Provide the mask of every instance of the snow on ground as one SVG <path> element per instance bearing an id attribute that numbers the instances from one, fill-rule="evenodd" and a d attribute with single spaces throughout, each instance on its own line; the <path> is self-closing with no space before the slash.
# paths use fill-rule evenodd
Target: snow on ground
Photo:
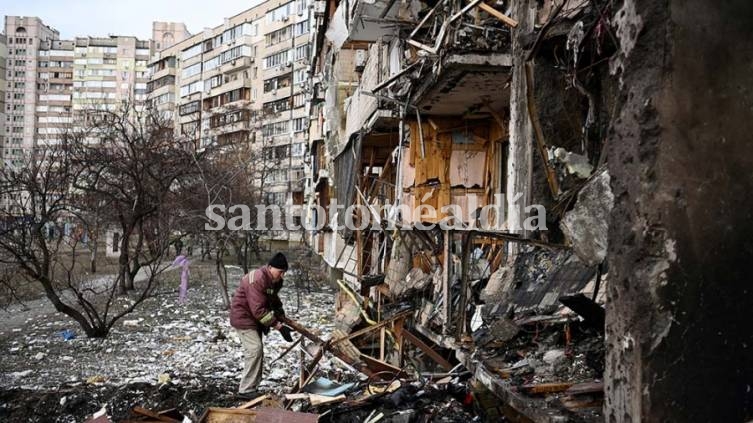
<path id="1" fill-rule="evenodd" d="M 187 303 L 177 303 L 177 283 L 161 287 L 155 297 L 149 299 L 132 313 L 117 323 L 106 339 L 88 339 L 72 320 L 60 313 L 52 313 L 42 300 L 32 303 L 30 311 L 12 315 L 0 314 L 0 343 L 0 388 L 40 389 L 91 384 L 120 385 L 142 382 L 154 384 L 168 380 L 174 385 L 196 385 L 215 380 L 220 384 L 238 380 L 243 366 L 243 349 L 234 330 L 229 325 L 227 311 L 223 310 L 220 294 L 216 284 L 191 282 Z M 333 290 L 301 294 L 301 309 L 296 312 L 296 294 L 293 287 L 287 285 L 281 292 L 287 315 L 327 338 L 333 327 Z M 298 375 L 298 353 L 291 353 L 270 367 L 270 363 L 289 345 L 275 330 L 265 340 L 265 364 L 263 389 L 276 389 L 289 384 Z M 320 364 L 325 371 L 339 365 L 325 356 Z M 65 341 L 60 333 L 67 329 L 75 330 L 77 338 Z M 114 305 L 115 309 L 127 306 L 128 299 L 120 298 Z"/>

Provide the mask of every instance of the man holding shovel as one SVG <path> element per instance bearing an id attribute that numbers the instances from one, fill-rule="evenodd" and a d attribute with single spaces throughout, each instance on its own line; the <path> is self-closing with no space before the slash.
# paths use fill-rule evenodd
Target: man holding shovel
<path id="1" fill-rule="evenodd" d="M 292 342 L 291 330 L 280 321 L 284 314 L 282 303 L 278 295 L 283 283 L 283 277 L 288 268 L 287 258 L 281 253 L 277 253 L 270 260 L 267 265 L 261 267 L 244 276 L 232 299 L 230 313 L 230 325 L 235 328 L 246 351 L 246 359 L 239 387 L 239 396 L 250 399 L 258 395 L 257 388 L 262 379 L 263 359 L 263 348 L 262 339 L 263 335 L 268 334 L 271 328 L 277 329 L 288 342 Z"/>

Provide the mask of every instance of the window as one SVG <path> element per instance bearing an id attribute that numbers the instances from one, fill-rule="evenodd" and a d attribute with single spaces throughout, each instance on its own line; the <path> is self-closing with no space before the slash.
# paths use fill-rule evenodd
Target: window
<path id="1" fill-rule="evenodd" d="M 285 120 L 287 121 L 282 121 L 264 125 L 262 127 L 262 136 L 275 136 L 282 135 L 288 133 L 289 121 Z"/>
<path id="2" fill-rule="evenodd" d="M 181 60 L 187 60 L 201 53 L 202 44 L 197 44 L 181 52 Z"/>
<path id="3" fill-rule="evenodd" d="M 292 154 L 291 152 L 292 157 L 300 157 L 304 155 L 305 145 L 304 143 L 294 143 L 296 144 L 292 144 Z"/>
<path id="4" fill-rule="evenodd" d="M 267 34 L 265 37 L 266 46 L 270 46 L 287 40 L 291 38 L 291 33 L 292 25 L 291 25 Z"/>
<path id="5" fill-rule="evenodd" d="M 295 132 L 298 132 L 303 131 L 307 129 L 307 125 L 306 118 L 297 118 L 293 120 L 293 128 Z"/>
<path id="6" fill-rule="evenodd" d="M 295 36 L 297 37 L 304 34 L 308 33 L 310 28 L 308 19 L 307 21 L 300 22 L 295 24 Z"/>
<path id="7" fill-rule="evenodd" d="M 180 116 L 193 113 L 200 111 L 200 101 L 197 100 L 180 106 L 179 111 Z"/>
<path id="8" fill-rule="evenodd" d="M 174 101 L 174 95 L 171 93 L 167 93 L 156 97 L 152 100 L 154 105 L 158 105 Z"/>
<path id="9" fill-rule="evenodd" d="M 282 192 L 278 193 L 266 193 L 266 196 L 267 204 L 274 204 L 282 206 L 285 204 L 286 197 L 286 193 L 285 192 Z"/>
<path id="10" fill-rule="evenodd" d="M 211 116 L 209 124 L 210 128 L 215 128 L 221 126 L 249 120 L 250 114 L 248 110 L 236 110 L 223 114 Z"/>
<path id="11" fill-rule="evenodd" d="M 299 84 L 308 79 L 307 69 L 299 69 L 294 72 L 294 84 Z"/>
<path id="12" fill-rule="evenodd" d="M 280 52 L 279 52 L 264 58 L 264 68 L 267 69 L 273 67 L 282 65 L 287 63 L 289 59 L 290 55 L 290 50 L 285 50 Z"/>
<path id="13" fill-rule="evenodd" d="M 222 83 L 222 75 L 218 75 L 213 77 L 212 77 L 204 81 L 204 90 L 207 91 L 213 88 L 220 86 Z"/>
<path id="14" fill-rule="evenodd" d="M 205 71 L 208 71 L 214 69 L 220 65 L 220 56 L 218 56 L 206 61 L 205 61 L 203 66 Z"/>
<path id="15" fill-rule="evenodd" d="M 297 47 L 296 46 L 295 55 L 295 60 L 307 59 L 308 58 L 309 50 L 309 45 L 307 44 Z"/>
<path id="16" fill-rule="evenodd" d="M 290 109 L 290 98 L 285 98 L 283 99 L 277 100 L 269 102 L 263 104 L 262 111 L 266 114 L 273 114 L 281 112 Z"/>
<path id="17" fill-rule="evenodd" d="M 294 2 L 290 2 L 271 10 L 266 13 L 266 18 L 268 23 L 270 23 L 283 20 L 294 13 L 295 8 Z"/>
<path id="18" fill-rule="evenodd" d="M 51 56 L 74 57 L 74 52 L 71 50 L 51 50 L 49 53 L 50 57 Z"/>
<path id="19" fill-rule="evenodd" d="M 242 34 L 242 25 L 238 25 L 234 27 L 223 32 L 223 42 L 228 42 L 233 40 L 236 38 L 240 37 Z"/>
<path id="20" fill-rule="evenodd" d="M 184 78 L 188 78 L 197 74 L 201 73 L 202 67 L 202 63 L 200 62 L 193 65 L 187 67 L 182 70 L 181 77 Z"/>
<path id="21" fill-rule="evenodd" d="M 204 100 L 204 107 L 208 109 L 210 108 L 219 107 L 228 103 L 237 101 L 242 100 L 248 100 L 249 94 L 249 88 L 238 88 L 238 89 L 215 96 Z"/>
<path id="22" fill-rule="evenodd" d="M 235 59 L 241 56 L 252 56 L 251 47 L 249 46 L 238 46 L 224 52 L 220 56 L 220 63 L 223 64 Z"/>
<path id="23" fill-rule="evenodd" d="M 186 85 L 181 86 L 180 91 L 180 96 L 183 97 L 201 91 L 203 85 L 201 80 L 199 80 Z"/>
<path id="24" fill-rule="evenodd" d="M 175 79 L 172 75 L 168 75 L 153 81 L 148 82 L 146 89 L 150 92 L 167 85 L 172 85 L 175 83 Z"/>
<path id="25" fill-rule="evenodd" d="M 196 135 L 198 132 L 199 126 L 199 122 L 200 121 L 197 120 L 193 121 L 181 124 L 181 135 Z"/>
<path id="26" fill-rule="evenodd" d="M 296 108 L 301 107 L 305 105 L 305 94 L 302 93 L 294 95 L 293 100 L 293 108 Z"/>

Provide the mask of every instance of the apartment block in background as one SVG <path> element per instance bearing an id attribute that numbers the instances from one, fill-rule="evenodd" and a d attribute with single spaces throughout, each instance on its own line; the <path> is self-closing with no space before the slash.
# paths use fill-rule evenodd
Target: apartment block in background
<path id="1" fill-rule="evenodd" d="M 264 184 L 268 187 L 267 202 L 283 205 L 298 218 L 303 203 L 304 157 L 309 120 L 302 88 L 306 80 L 309 54 L 309 8 L 306 0 L 290 1 L 268 1 L 228 18 L 220 25 L 203 31 L 158 52 L 152 58 L 149 67 L 151 77 L 148 86 L 149 98 L 157 107 L 173 113 L 176 136 L 192 139 L 198 149 L 216 148 L 238 143 L 250 143 L 257 148 L 263 161 L 275 164 L 265 173 Z M 278 235 L 290 240 L 290 234 L 286 232 Z"/>
<path id="2" fill-rule="evenodd" d="M 30 150 L 35 144 L 37 123 L 36 106 L 39 93 L 37 79 L 39 70 L 38 51 L 42 43 L 58 39 L 59 32 L 46 25 L 37 17 L 5 16 L 5 35 L 7 39 L 8 54 L 6 64 L 6 99 L 5 110 L 7 114 L 6 119 L 6 144 L 2 151 L 5 164 L 18 165 L 22 163 L 24 152 Z"/>
<path id="3" fill-rule="evenodd" d="M 25 152 L 36 146 L 60 144 L 63 134 L 76 124 L 77 113 L 93 108 L 114 110 L 126 103 L 143 103 L 147 96 L 147 65 L 154 48 L 153 40 L 140 40 L 133 36 L 77 37 L 72 40 L 60 40 L 58 31 L 46 25 L 37 17 L 6 16 L 5 23 L 8 52 L 5 75 L 7 82 L 4 109 L 7 114 L 7 139 L 3 151 L 4 162 L 20 165 Z M 160 23 L 162 30 L 161 43 L 185 36 L 185 24 Z"/>
<path id="4" fill-rule="evenodd" d="M 9 120 L 6 110 L 7 77 L 6 77 L 8 49 L 7 48 L 7 40 L 4 35 L 0 35 L 0 167 L 4 166 L 4 160 L 2 154 L 4 154 L 4 149 L 6 145 L 6 131 L 7 123 Z"/>

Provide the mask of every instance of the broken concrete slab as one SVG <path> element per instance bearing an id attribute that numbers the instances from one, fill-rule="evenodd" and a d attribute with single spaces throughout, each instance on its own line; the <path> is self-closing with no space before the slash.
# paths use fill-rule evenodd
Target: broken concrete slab
<path id="1" fill-rule="evenodd" d="M 568 173 L 584 179 L 589 177 L 593 171 L 593 167 L 589 162 L 588 157 L 580 154 L 570 152 L 562 148 L 556 148 L 553 153 L 554 157 L 559 163 L 563 164 Z"/>
<path id="2" fill-rule="evenodd" d="M 609 173 L 605 169 L 585 185 L 578 194 L 576 203 L 571 211 L 567 212 L 560 224 L 561 229 L 571 244 L 578 258 L 586 265 L 594 266 L 602 262 L 606 256 L 608 241 L 608 228 L 611 211 L 614 205 L 614 196 L 611 190 Z"/>
<path id="3" fill-rule="evenodd" d="M 513 267 L 504 265 L 491 274 L 490 278 L 485 288 L 481 292 L 480 299 L 486 303 L 501 302 L 505 293 L 511 291 L 514 286 L 514 279 L 515 273 Z"/>

